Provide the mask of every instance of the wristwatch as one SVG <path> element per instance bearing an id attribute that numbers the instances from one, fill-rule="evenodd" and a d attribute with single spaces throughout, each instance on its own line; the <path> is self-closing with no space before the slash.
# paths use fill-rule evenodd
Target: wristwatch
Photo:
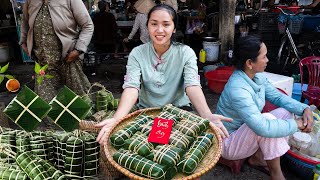
<path id="1" fill-rule="evenodd" d="M 79 50 L 75 48 L 76 51 L 78 51 L 79 55 L 83 54 L 85 52 L 81 50 Z"/>

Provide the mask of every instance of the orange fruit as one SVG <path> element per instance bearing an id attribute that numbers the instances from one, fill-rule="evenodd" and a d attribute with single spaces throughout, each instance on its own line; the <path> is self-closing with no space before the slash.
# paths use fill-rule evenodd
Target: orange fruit
<path id="1" fill-rule="evenodd" d="M 16 79 L 9 79 L 6 84 L 6 86 L 7 90 L 11 92 L 15 92 L 19 90 L 20 86 L 20 84 L 18 80 Z"/>

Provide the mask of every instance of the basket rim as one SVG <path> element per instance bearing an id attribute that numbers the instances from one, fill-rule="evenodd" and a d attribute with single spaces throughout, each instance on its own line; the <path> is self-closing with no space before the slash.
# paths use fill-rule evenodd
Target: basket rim
<path id="1" fill-rule="evenodd" d="M 123 121 L 133 116 L 138 115 L 143 112 L 155 110 L 161 110 L 161 108 L 159 107 L 153 107 L 155 108 L 151 108 L 141 109 L 127 115 L 121 119 L 116 122 L 104 136 L 103 138 L 106 138 L 107 140 L 103 147 L 104 148 L 104 152 L 109 162 L 119 171 L 131 179 L 142 180 L 148 180 L 148 178 L 145 178 L 141 176 L 139 176 L 133 173 L 119 165 L 116 161 L 114 161 L 108 149 L 109 144 L 109 138 L 113 130 Z M 190 175 L 182 178 L 184 179 L 182 180 L 189 180 L 197 178 L 208 172 L 210 170 L 216 165 L 220 158 L 222 151 L 222 139 L 217 128 L 210 121 L 209 125 L 213 132 L 216 138 L 218 139 L 217 144 L 218 145 L 217 152 L 215 157 L 211 163 L 209 164 L 203 169 L 199 172 Z"/>
<path id="2" fill-rule="evenodd" d="M 320 162 L 318 161 L 313 160 L 302 156 L 298 154 L 293 152 L 294 151 L 289 150 L 288 149 L 287 154 L 293 157 L 294 158 L 306 163 L 314 165 L 320 164 Z"/>

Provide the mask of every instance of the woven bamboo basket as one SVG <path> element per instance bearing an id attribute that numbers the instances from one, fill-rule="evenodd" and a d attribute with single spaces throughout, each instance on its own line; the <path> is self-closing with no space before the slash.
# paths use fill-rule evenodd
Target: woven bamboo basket
<path id="1" fill-rule="evenodd" d="M 112 180 L 120 178 L 124 176 L 124 175 L 115 168 L 108 160 L 104 151 L 104 149 L 102 145 L 100 147 L 99 167 L 99 177 L 101 177 L 101 179 L 108 180 Z M 94 133 L 98 133 L 100 130 L 98 127 L 97 129 L 94 125 L 98 122 L 82 120 L 79 125 L 79 129 L 82 130 Z"/>
<path id="2" fill-rule="evenodd" d="M 154 117 L 155 117 L 161 112 L 161 108 L 147 108 L 149 109 L 144 109 L 136 111 L 126 116 L 120 120 L 113 126 L 109 132 L 105 133 L 104 138 L 108 139 L 108 140 L 104 146 L 104 151 L 109 162 L 119 171 L 131 179 L 140 180 L 147 180 L 147 178 L 142 177 L 135 174 L 124 168 L 114 161 L 112 157 L 114 153 L 116 153 L 116 149 L 112 147 L 109 137 L 114 133 L 123 128 L 130 122 L 134 120 L 137 116 L 143 112 Z M 203 175 L 213 168 L 219 160 L 222 150 L 222 140 L 217 128 L 210 123 L 210 127 L 207 131 L 208 133 L 212 133 L 215 135 L 214 139 L 215 143 L 211 147 L 193 174 L 188 176 L 183 174 L 179 173 L 172 179 L 179 179 L 188 180 L 195 179 Z"/>

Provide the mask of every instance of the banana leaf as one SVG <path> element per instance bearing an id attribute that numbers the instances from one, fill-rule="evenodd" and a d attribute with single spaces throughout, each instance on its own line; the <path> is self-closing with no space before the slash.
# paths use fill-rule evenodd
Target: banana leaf
<path id="1" fill-rule="evenodd" d="M 31 180 L 39 180 L 50 179 L 50 175 L 48 174 L 46 170 L 38 161 L 34 159 L 34 155 L 30 152 L 26 151 L 27 152 L 17 153 L 16 156 L 16 161 L 19 166 L 28 176 Z"/>
<path id="2" fill-rule="evenodd" d="M 194 138 L 185 134 L 174 128 L 172 128 L 172 129 L 169 140 L 169 144 L 181 149 L 185 149 L 189 147 L 190 143 L 193 142 Z M 139 129 L 139 131 L 148 136 L 149 136 L 150 132 L 152 128 L 152 126 L 145 124 L 146 125 L 142 125 Z"/>
<path id="3" fill-rule="evenodd" d="M 108 110 L 108 107 L 109 103 L 113 101 L 113 97 L 112 93 L 108 92 L 104 90 L 101 90 L 96 93 L 96 107 L 97 111 L 104 110 Z"/>
<path id="4" fill-rule="evenodd" d="M 162 111 L 157 117 L 166 119 L 170 119 L 174 121 L 173 126 L 177 124 L 181 119 L 177 116 L 174 114 L 170 113 L 166 111 Z"/>
<path id="5" fill-rule="evenodd" d="M 196 137 L 204 131 L 208 129 L 209 125 L 209 121 L 205 119 L 201 119 L 199 122 L 189 121 L 191 120 L 182 119 L 178 124 L 174 126 L 174 128 L 185 134 L 189 136 Z"/>
<path id="6" fill-rule="evenodd" d="M 0 179 L 7 180 L 27 180 L 28 178 L 27 174 L 21 170 L 7 168 L 5 167 L 0 167 Z"/>
<path id="7" fill-rule="evenodd" d="M 51 108 L 51 106 L 46 102 L 42 99 L 30 89 L 26 86 L 24 86 L 18 94 L 9 104 L 4 110 L 3 112 L 15 123 L 19 126 L 26 131 L 30 132 L 35 129 L 45 116 L 47 115 Z"/>
<path id="8" fill-rule="evenodd" d="M 153 119 L 152 117 L 144 113 L 142 113 L 133 121 L 132 121 L 125 126 L 124 128 L 118 131 L 110 137 L 111 144 L 117 149 L 121 148 L 124 144 L 126 139 L 130 138 L 134 134 L 137 132 L 140 126 Z"/>
<path id="9" fill-rule="evenodd" d="M 176 165 L 178 163 L 182 156 L 184 152 L 183 150 L 172 145 L 160 145 L 151 151 L 151 152 L 146 158 L 151 160 L 157 163 L 167 167 L 172 167 Z"/>
<path id="10" fill-rule="evenodd" d="M 202 160 L 205 155 L 206 154 L 213 143 L 213 139 L 214 135 L 212 134 L 204 134 L 200 136 L 199 136 L 189 149 L 184 155 L 180 162 L 177 164 L 178 168 L 178 171 L 189 175 L 193 173 L 196 169 L 199 164 Z"/>
<path id="11" fill-rule="evenodd" d="M 98 175 L 99 163 L 99 158 L 100 146 L 96 141 L 96 135 L 94 135 L 89 133 L 85 133 L 79 138 L 83 139 L 84 143 L 84 166 L 83 177 L 88 178 L 92 178 L 97 176 Z"/>
<path id="12" fill-rule="evenodd" d="M 92 107 L 88 104 L 66 86 L 63 87 L 65 88 L 60 89 L 58 93 L 52 100 L 49 104 L 53 107 L 52 108 L 48 114 L 48 117 L 56 124 L 64 130 L 68 132 L 72 131 L 79 128 L 79 122 L 84 119 L 91 108 Z"/>
<path id="13" fill-rule="evenodd" d="M 138 175 L 146 177 L 152 179 L 170 179 L 175 175 L 177 171 L 176 167 L 166 167 L 143 157 L 134 152 L 128 150 L 120 149 L 113 155 L 113 159 L 119 164 L 125 168 L 129 170 Z"/>
<path id="14" fill-rule="evenodd" d="M 162 110 L 165 111 L 169 112 L 169 113 L 177 115 L 178 117 L 182 119 L 186 119 L 192 121 L 201 122 L 203 118 L 200 117 L 192 113 L 181 109 L 176 107 L 171 104 L 167 104 L 169 105 L 165 105 Z"/>
<path id="15" fill-rule="evenodd" d="M 144 157 L 150 154 L 151 150 L 155 149 L 154 148 L 153 144 L 149 142 L 148 141 L 148 136 L 140 132 L 137 132 L 130 138 L 126 140 L 125 139 L 125 143 L 123 147 L 123 148 L 135 152 Z"/>
<path id="16" fill-rule="evenodd" d="M 31 152 L 36 155 L 45 160 L 48 160 L 48 151 L 47 147 L 46 136 L 42 135 L 41 136 L 37 135 L 35 136 L 31 136 L 30 138 L 30 142 Z"/>
<path id="17" fill-rule="evenodd" d="M 19 131 L 18 133 L 17 131 L 16 138 L 16 151 L 19 152 L 29 151 L 31 150 L 30 145 L 30 138 L 29 140 L 30 136 L 28 132 L 27 134 L 26 131 Z"/>
<path id="18" fill-rule="evenodd" d="M 34 156 L 33 155 L 34 159 L 37 159 L 40 164 L 44 167 L 44 170 L 45 168 L 47 172 L 50 177 L 51 180 L 65 180 L 67 179 L 63 173 L 59 170 L 57 169 L 51 164 L 47 161 L 44 160 L 40 158 L 37 158 Z"/>
<path id="19" fill-rule="evenodd" d="M 78 137 L 72 136 L 67 140 L 66 147 L 65 166 L 64 170 L 65 174 L 70 175 L 80 176 L 82 175 L 83 167 L 83 163 L 84 145 L 84 141 Z"/>

